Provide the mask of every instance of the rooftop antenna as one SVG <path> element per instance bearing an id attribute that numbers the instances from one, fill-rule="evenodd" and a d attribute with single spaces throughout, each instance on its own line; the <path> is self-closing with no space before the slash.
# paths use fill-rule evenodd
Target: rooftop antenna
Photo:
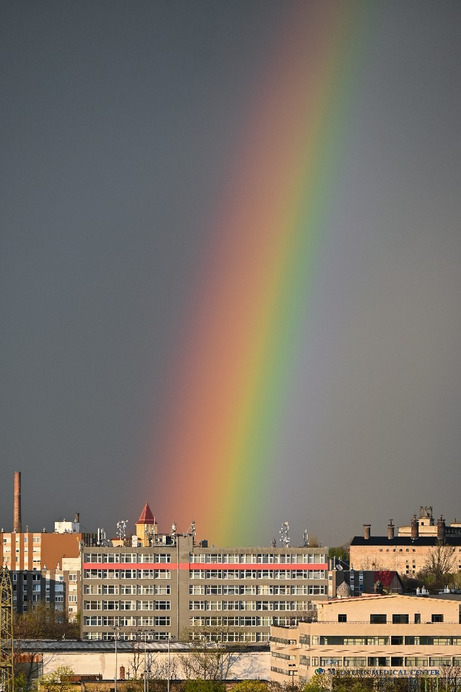
<path id="1" fill-rule="evenodd" d="M 309 545 L 308 529 L 304 529 L 303 534 L 303 547 L 308 547 Z"/>
<path id="2" fill-rule="evenodd" d="M 280 537 L 280 543 L 285 547 L 289 547 L 290 545 L 289 528 L 289 522 L 285 521 L 282 525 L 279 531 Z"/>
<path id="3" fill-rule="evenodd" d="M 121 520 L 116 523 L 117 528 L 116 535 L 118 539 L 123 540 L 126 538 L 126 529 L 128 522 L 128 520 Z"/>

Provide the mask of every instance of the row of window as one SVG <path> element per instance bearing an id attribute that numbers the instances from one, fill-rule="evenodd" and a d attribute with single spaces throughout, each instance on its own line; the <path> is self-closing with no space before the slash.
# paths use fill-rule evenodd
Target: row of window
<path id="1" fill-rule="evenodd" d="M 268 634 L 265 632 L 226 631 L 228 632 L 221 632 L 216 635 L 209 635 L 208 641 L 216 641 L 226 643 L 243 643 L 268 642 Z M 84 633 L 83 637 L 85 640 L 100 641 L 113 641 L 114 635 L 112 632 L 94 632 L 90 631 Z M 159 632 L 149 633 L 147 639 L 151 641 L 168 641 L 168 632 Z M 137 639 L 136 633 L 124 632 L 119 632 L 119 640 L 132 641 Z M 191 640 L 203 642 L 204 633 L 192 633 Z"/>
<path id="2" fill-rule="evenodd" d="M 289 669 L 280 668 L 276 666 L 271 666 L 271 671 L 282 675 L 288 676 L 293 676 L 298 675 L 297 671 L 294 669 L 291 670 Z"/>
<path id="3" fill-rule="evenodd" d="M 189 601 L 189 610 L 225 610 L 246 610 L 257 611 L 261 610 L 270 611 L 303 611 L 308 609 L 308 602 L 304 601 L 214 601 L 210 601 Z"/>
<path id="4" fill-rule="evenodd" d="M 94 641 L 113 641 L 115 635 L 111 632 L 95 632 L 91 631 L 83 633 L 83 639 Z M 168 632 L 157 632 L 145 634 L 148 641 L 168 641 Z M 118 636 L 118 640 L 129 641 L 136 641 L 138 638 L 136 633 L 120 632 Z"/>
<path id="5" fill-rule="evenodd" d="M 364 657 L 314 657 L 302 656 L 299 664 L 307 666 L 318 666 L 351 667 L 364 668 L 369 667 L 373 668 L 380 667 L 419 667 L 457 667 L 461 665 L 461 657 L 435 657 L 413 656 L 408 657 L 396 656 Z"/>
<path id="6" fill-rule="evenodd" d="M 369 619 L 370 624 L 388 624 L 387 614 L 383 613 L 379 613 L 377 614 L 370 614 Z M 404 614 L 394 613 L 391 618 L 392 624 L 409 624 L 410 620 L 409 614 Z M 439 613 L 431 614 L 431 623 L 440 623 L 444 621 L 444 615 Z M 414 624 L 421 624 L 421 613 L 414 613 Z M 338 614 L 338 622 L 347 622 L 347 614 Z"/>
<path id="7" fill-rule="evenodd" d="M 227 564 L 312 564 L 327 563 L 327 558 L 325 554 L 306 553 L 294 554 L 265 553 L 253 554 L 234 554 L 212 553 L 191 553 L 189 556 L 190 563 L 203 563 L 214 564 L 218 563 Z"/>
<path id="8" fill-rule="evenodd" d="M 229 585 L 215 584 L 190 584 L 189 589 L 189 595 L 282 595 L 326 595 L 326 584 L 290 585 L 249 585 L 233 584 Z"/>
<path id="9" fill-rule="evenodd" d="M 171 553 L 128 553 L 124 552 L 120 553 L 102 553 L 98 552 L 94 553 L 84 553 L 84 562 L 91 563 L 130 563 L 134 564 L 139 563 L 171 563 Z"/>
<path id="10" fill-rule="evenodd" d="M 84 622 L 84 626 L 90 627 L 97 626 L 108 626 L 112 627 L 119 626 L 134 626 L 138 625 L 145 626 L 171 626 L 171 618 L 168 616 L 157 616 L 149 618 L 112 618 L 107 616 L 95 615 L 90 616 L 86 616 L 83 618 Z"/>
<path id="11" fill-rule="evenodd" d="M 271 625 L 278 626 L 289 626 L 296 623 L 296 618 L 288 617 L 284 617 L 236 616 L 217 616 L 211 617 L 195 616 L 190 618 L 190 627 L 225 627 L 232 626 L 239 627 L 262 626 L 267 627 Z"/>
<path id="12" fill-rule="evenodd" d="M 112 570 L 100 569 L 84 569 L 84 579 L 148 579 L 171 579 L 171 570 L 140 569 L 116 569 Z"/>
<path id="13" fill-rule="evenodd" d="M 314 580 L 325 579 L 325 570 L 230 570 L 190 570 L 190 579 L 215 579 L 238 580 L 255 579 L 259 580 L 266 579 L 290 580 L 299 579 L 305 579 Z"/>
<path id="14" fill-rule="evenodd" d="M 243 631 L 224 631 L 226 632 L 221 632 L 209 634 L 208 635 L 201 632 L 193 633 L 191 635 L 191 641 L 195 641 L 204 642 L 204 636 L 206 641 L 213 642 L 231 643 L 268 642 L 269 636 L 267 632 Z"/>
<path id="15" fill-rule="evenodd" d="M 122 601 L 124 600 L 116 601 L 84 601 L 83 610 L 155 610 L 171 610 L 171 602 L 164 600 L 134 601 Z"/>
<path id="16" fill-rule="evenodd" d="M 128 584 L 99 583 L 95 584 L 85 584 L 83 591 L 85 595 L 119 595 L 169 595 L 171 592 L 171 586 L 168 584 L 162 585 L 150 584 L 146 585 L 142 584 Z"/>
<path id="17" fill-rule="evenodd" d="M 417 636 L 345 636 L 312 636 L 312 645 L 341 646 L 361 646 L 396 645 L 394 646 L 403 645 L 409 646 L 418 645 L 439 645 L 448 646 L 452 645 L 461 646 L 461 637 L 441 636 L 427 636 L 425 635 Z M 306 635 L 300 643 L 309 645 L 309 637 Z"/>

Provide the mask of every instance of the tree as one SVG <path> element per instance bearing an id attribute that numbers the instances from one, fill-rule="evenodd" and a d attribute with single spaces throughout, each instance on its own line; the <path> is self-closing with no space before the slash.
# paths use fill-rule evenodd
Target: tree
<path id="1" fill-rule="evenodd" d="M 348 676 L 333 677 L 332 684 L 332 689 L 335 692 L 368 692 L 374 689 L 374 682 L 372 678 L 364 679 L 354 678 L 353 676 L 347 675 Z"/>
<path id="2" fill-rule="evenodd" d="M 303 688 L 303 692 L 323 692 L 330 689 L 331 685 L 331 676 L 325 675 L 320 675 L 316 673 L 310 679 Z"/>
<path id="3" fill-rule="evenodd" d="M 437 544 L 429 553 L 422 569 L 418 576 L 430 591 L 437 591 L 444 588 L 452 581 L 452 573 L 455 567 L 455 547 L 446 544 L 440 540 Z"/>
<path id="4" fill-rule="evenodd" d="M 30 642 L 26 648 L 22 643 L 29 640 L 75 638 L 79 636 L 78 623 L 69 623 L 66 614 L 56 610 L 48 603 L 41 601 L 31 609 L 21 614 L 15 613 L 13 622 L 15 641 L 14 659 L 15 663 L 15 669 L 19 675 L 17 683 L 18 688 L 28 690 L 33 687 L 38 677 L 42 659 L 42 654 L 38 646 L 32 649 Z"/>
<path id="5" fill-rule="evenodd" d="M 230 669 L 235 662 L 236 654 L 222 645 L 206 643 L 202 645 L 192 645 L 190 651 L 179 656 L 181 666 L 184 678 L 190 680 L 197 680 L 220 681 L 228 678 Z"/>
<path id="6" fill-rule="evenodd" d="M 231 668 L 237 663 L 241 656 L 234 643 L 231 648 L 222 641 L 223 629 L 215 627 L 201 627 L 199 633 L 200 641 L 191 641 L 189 650 L 178 656 L 184 679 L 195 680 L 224 680 L 229 678 Z M 193 631 L 186 631 L 183 635 L 183 639 L 187 640 L 192 638 Z"/>
<path id="7" fill-rule="evenodd" d="M 74 671 L 68 666 L 59 666 L 53 671 L 43 676 L 39 680 L 39 685 L 49 692 L 69 692 L 72 688 L 73 684 L 71 680 L 74 675 Z"/>
<path id="8" fill-rule="evenodd" d="M 334 547 L 330 547 L 328 552 L 328 556 L 330 560 L 337 559 L 335 560 L 340 560 L 344 562 L 349 563 L 350 548 L 350 544 L 343 544 L 345 545 Z"/>
<path id="9" fill-rule="evenodd" d="M 14 625 L 15 639 L 61 639 L 65 638 L 74 639 L 79 637 L 79 626 L 77 622 L 71 623 L 68 621 L 67 614 L 61 611 L 56 611 L 54 607 L 47 603 L 42 601 L 26 612 L 21 614 L 16 613 L 14 617 Z"/>
<path id="10" fill-rule="evenodd" d="M 144 658 L 142 649 L 140 643 L 136 642 L 133 649 L 133 654 L 128 664 L 128 675 L 130 679 L 135 680 L 139 680 L 144 672 Z"/>
<path id="11" fill-rule="evenodd" d="M 223 682 L 212 680 L 206 680 L 199 679 L 195 680 L 188 680 L 185 684 L 184 688 L 184 692 L 226 692 L 226 688 Z"/>
<path id="12" fill-rule="evenodd" d="M 440 678 L 443 683 L 442 689 L 444 689 L 448 692 L 458 692 L 461 688 L 461 667 L 457 666 L 443 666 L 440 670 Z"/>
<path id="13" fill-rule="evenodd" d="M 269 692 L 269 688 L 267 684 L 259 680 L 246 680 L 239 683 L 232 688 L 232 692 Z"/>

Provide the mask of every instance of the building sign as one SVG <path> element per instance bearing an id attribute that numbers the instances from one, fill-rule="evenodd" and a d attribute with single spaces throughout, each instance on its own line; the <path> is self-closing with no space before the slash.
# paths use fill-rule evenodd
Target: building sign
<path id="1" fill-rule="evenodd" d="M 439 676 L 439 669 L 434 668 L 430 669 L 406 668 L 401 669 L 375 668 L 318 668 L 314 671 L 318 674 L 322 674 L 327 673 L 336 676 L 369 677 L 428 677 Z"/>

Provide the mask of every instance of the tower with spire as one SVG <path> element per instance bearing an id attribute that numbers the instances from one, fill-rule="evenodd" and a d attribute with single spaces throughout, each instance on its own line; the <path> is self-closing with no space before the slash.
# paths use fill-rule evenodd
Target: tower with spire
<path id="1" fill-rule="evenodd" d="M 158 525 L 154 516 L 149 506 L 148 502 L 146 502 L 138 520 L 136 523 L 136 534 L 138 543 L 143 547 L 149 547 L 153 536 L 158 534 Z"/>

